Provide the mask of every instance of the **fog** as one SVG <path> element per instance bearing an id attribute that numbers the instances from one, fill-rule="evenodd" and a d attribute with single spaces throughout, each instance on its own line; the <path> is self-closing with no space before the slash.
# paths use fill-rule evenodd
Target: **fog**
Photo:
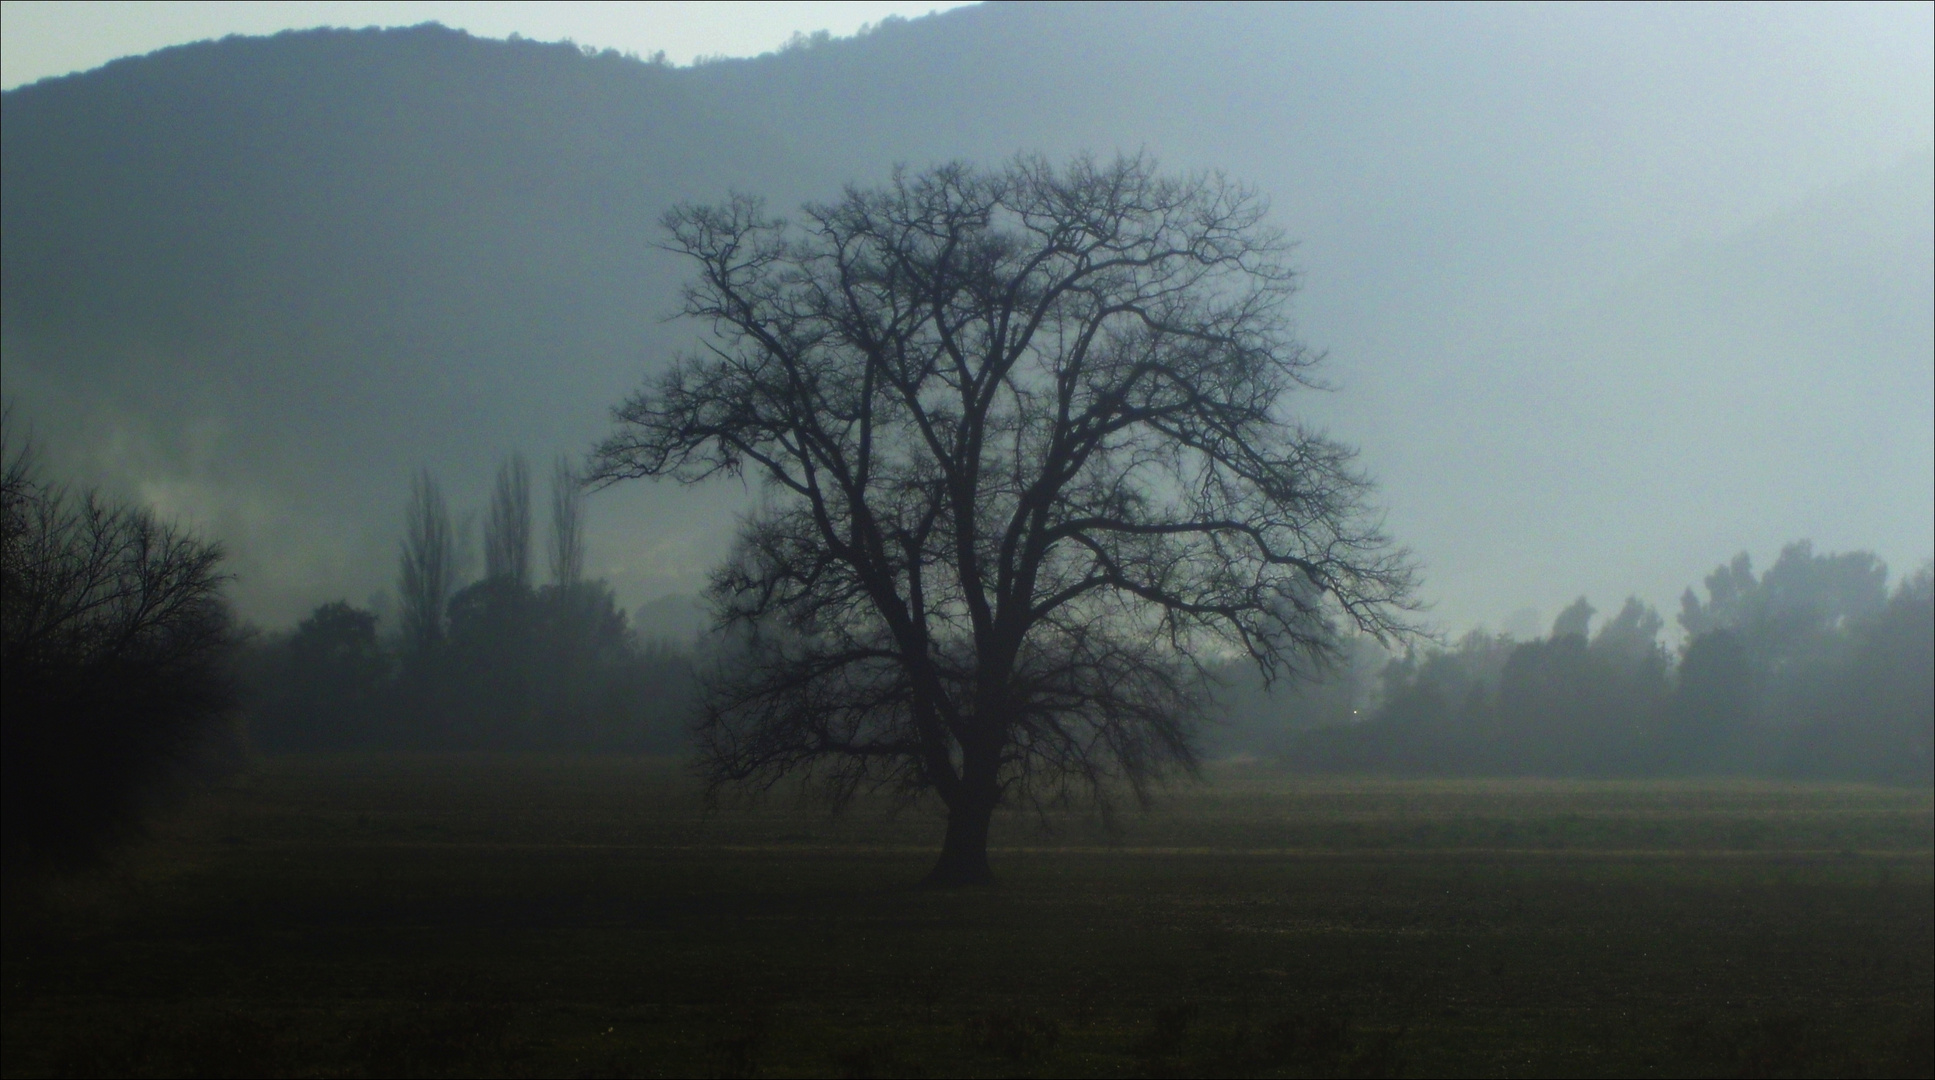
<path id="1" fill-rule="evenodd" d="M 186 46 L 6 92 L 4 390 L 57 461 L 226 539 L 246 616 L 281 626 L 328 598 L 367 599 L 389 584 L 407 477 L 421 464 L 443 476 L 458 507 L 479 508 L 491 464 L 506 451 L 582 453 L 615 401 L 699 331 L 671 322 L 679 271 L 654 250 L 657 216 L 672 203 L 743 189 L 784 208 L 884 177 L 894 164 L 1145 149 L 1173 170 L 1220 168 L 1262 191 L 1298 247 L 1300 332 L 1329 355 L 1331 393 L 1308 396 L 1301 417 L 1361 447 L 1399 537 L 1420 555 L 1439 626 L 1502 625 L 1527 608 L 1547 619 L 1574 594 L 1669 599 L 1736 550 L 1770 559 L 1786 541 L 1871 550 L 1907 570 L 1932 550 L 1930 58 L 1927 9 L 1238 8 L 1009 5 L 963 9 L 750 60 L 670 68 L 558 46 L 467 39 L 438 31 L 320 32 Z M 696 589 L 746 493 L 639 486 L 594 499 L 590 557 L 627 605 Z"/>

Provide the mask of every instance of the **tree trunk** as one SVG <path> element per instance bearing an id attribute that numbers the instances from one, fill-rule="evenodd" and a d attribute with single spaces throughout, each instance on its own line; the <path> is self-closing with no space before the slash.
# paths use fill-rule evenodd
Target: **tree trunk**
<path id="1" fill-rule="evenodd" d="M 975 740 L 963 746 L 961 782 L 949 804 L 948 825 L 940 857 L 925 879 L 924 885 L 944 888 L 991 884 L 993 877 L 988 861 L 987 850 L 992 815 L 1001 797 L 999 744 Z"/>
<path id="2" fill-rule="evenodd" d="M 946 834 L 939 858 L 924 880 L 925 886 L 946 888 L 993 883 L 993 877 L 988 860 L 987 849 L 994 799 L 967 797 L 950 808 Z"/>

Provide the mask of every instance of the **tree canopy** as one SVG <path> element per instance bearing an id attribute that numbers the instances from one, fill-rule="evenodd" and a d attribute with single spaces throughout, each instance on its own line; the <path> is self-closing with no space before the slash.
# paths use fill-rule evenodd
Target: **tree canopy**
<path id="1" fill-rule="evenodd" d="M 843 798 L 862 786 L 936 792 L 950 811 L 937 883 L 985 881 L 989 815 L 1003 800 L 1058 801 L 1125 781 L 1138 795 L 1169 766 L 1193 767 L 1203 659 L 1243 654 L 1271 676 L 1296 673 L 1333 655 L 1344 624 L 1379 635 L 1401 631 L 1413 588 L 1412 564 L 1383 534 L 1349 449 L 1294 420 L 1287 407 L 1318 361 L 1291 333 L 1288 246 L 1255 193 L 1218 175 L 1166 177 L 1142 156 L 1055 166 L 1027 156 L 995 171 L 950 164 L 804 209 L 799 225 L 768 215 L 756 197 L 677 209 L 665 218 L 669 247 L 696 265 L 682 310 L 711 329 L 707 344 L 615 410 L 615 430 L 594 454 L 590 481 L 756 475 L 769 493 L 711 583 L 712 600 L 742 644 L 713 680 L 699 734 L 712 780 L 764 784 L 803 769 Z"/>

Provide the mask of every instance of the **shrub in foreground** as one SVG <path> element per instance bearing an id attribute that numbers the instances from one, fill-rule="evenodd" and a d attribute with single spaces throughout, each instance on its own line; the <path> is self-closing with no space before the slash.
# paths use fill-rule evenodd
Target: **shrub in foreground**
<path id="1" fill-rule="evenodd" d="M 84 864 L 133 831 L 144 799 L 217 731 L 233 700 L 227 659 L 232 639 L 230 615 L 221 595 L 223 552 L 138 508 L 113 502 L 92 491 L 75 492 L 41 478 L 30 449 L 7 448 L 4 471 L 4 518 L 0 534 L 0 641 L 4 710 L 0 725 L 0 766 L 4 772 L 4 865 L 8 874 Z"/>

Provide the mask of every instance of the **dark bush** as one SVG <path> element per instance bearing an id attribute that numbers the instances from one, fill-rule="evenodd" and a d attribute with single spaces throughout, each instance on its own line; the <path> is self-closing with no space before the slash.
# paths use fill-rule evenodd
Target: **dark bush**
<path id="1" fill-rule="evenodd" d="M 339 601 L 321 605 L 287 637 L 273 641 L 261 650 L 250 681 L 262 689 L 254 695 L 251 733 L 256 746 L 269 750 L 362 747 L 379 744 L 386 734 L 381 725 L 392 664 L 377 640 L 377 615 Z"/>
<path id="2" fill-rule="evenodd" d="M 30 448 L 6 446 L 4 471 L 4 520 L 0 527 L 0 680 L 5 689 L 0 754 L 4 772 L 4 862 L 7 873 L 82 865 L 133 832 L 143 800 L 181 768 L 220 730 L 233 701 L 229 657 L 233 638 L 230 616 L 222 597 L 221 549 L 162 522 L 147 510 L 113 502 L 92 491 L 74 492 L 40 477 Z"/>

